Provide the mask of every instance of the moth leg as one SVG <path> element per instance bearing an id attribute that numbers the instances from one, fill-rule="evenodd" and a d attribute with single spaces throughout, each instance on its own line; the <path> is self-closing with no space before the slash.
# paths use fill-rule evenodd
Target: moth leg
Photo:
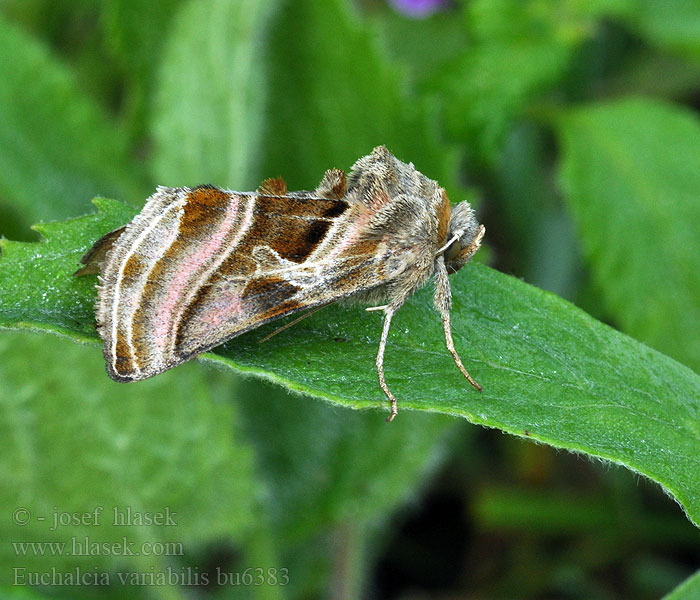
<path id="1" fill-rule="evenodd" d="M 443 315 L 442 318 L 445 335 L 446 345 L 453 357 L 455 363 L 465 377 L 473 387 L 480 391 L 482 390 L 482 386 L 475 381 L 464 367 L 460 358 L 455 348 L 451 332 L 450 315 L 449 311 Z"/>
<path id="2" fill-rule="evenodd" d="M 271 333 L 266 336 L 258 341 L 258 343 L 262 343 L 268 340 L 274 336 L 291 327 L 301 321 L 314 314 L 323 308 L 324 308 L 330 304 L 326 303 L 312 309 L 305 313 L 288 323 L 279 327 Z"/>
<path id="3" fill-rule="evenodd" d="M 451 291 L 447 272 L 442 255 L 436 260 L 435 285 L 435 293 L 434 302 L 436 307 L 441 314 L 447 348 L 452 355 L 456 365 L 472 386 L 481 392 L 482 388 L 472 377 L 465 368 L 454 346 L 451 330 L 450 311 L 452 302 L 451 299 Z"/>
<path id="4" fill-rule="evenodd" d="M 380 386 L 384 393 L 391 403 L 390 416 L 385 420 L 390 423 L 396 416 L 398 411 L 397 404 L 397 400 L 388 388 L 385 380 L 383 364 L 385 348 L 392 318 L 397 308 L 388 305 L 385 310 L 385 318 L 378 353 L 376 359 L 376 363 Z"/>

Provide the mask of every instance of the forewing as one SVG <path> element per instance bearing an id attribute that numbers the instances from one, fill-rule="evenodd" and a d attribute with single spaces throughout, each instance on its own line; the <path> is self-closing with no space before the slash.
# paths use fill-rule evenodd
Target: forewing
<path id="1" fill-rule="evenodd" d="M 101 273 L 107 255 L 115 243 L 125 230 L 125 225 L 106 234 L 96 242 L 93 245 L 89 251 L 82 257 L 80 261 L 84 266 L 77 270 L 73 275 L 78 276 L 90 275 Z"/>
<path id="2" fill-rule="evenodd" d="M 361 239 L 361 208 L 338 197 L 328 198 L 270 194 L 269 186 L 258 194 L 244 194 L 205 187 L 190 189 L 160 188 L 116 241 L 104 265 L 98 303 L 98 327 L 105 343 L 104 350 L 110 376 L 127 381 L 151 377 L 254 327 L 305 308 L 324 304 L 381 284 L 381 265 L 376 255 L 376 243 Z"/>

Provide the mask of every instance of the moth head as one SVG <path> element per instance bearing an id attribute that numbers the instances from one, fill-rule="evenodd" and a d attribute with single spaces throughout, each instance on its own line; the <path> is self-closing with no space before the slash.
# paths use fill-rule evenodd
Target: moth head
<path id="1" fill-rule="evenodd" d="M 463 201 L 451 210 L 447 239 L 449 245 L 445 248 L 443 255 L 446 267 L 449 274 L 455 273 L 470 260 L 479 248 L 485 232 L 485 227 L 477 222 L 474 212 L 468 202 Z"/>

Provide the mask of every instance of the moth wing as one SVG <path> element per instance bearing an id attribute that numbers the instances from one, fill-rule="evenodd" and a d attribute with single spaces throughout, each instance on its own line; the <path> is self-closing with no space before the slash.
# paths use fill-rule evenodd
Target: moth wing
<path id="1" fill-rule="evenodd" d="M 246 331 L 299 310 L 325 304 L 383 283 L 380 262 L 376 256 L 376 242 L 362 240 L 356 212 L 367 208 L 336 197 L 324 198 L 289 195 L 241 194 L 207 186 L 198 188 L 160 188 L 116 241 L 105 262 L 99 293 L 97 315 L 109 375 L 120 381 L 143 380 L 175 366 Z"/>
<path id="2" fill-rule="evenodd" d="M 81 276 L 100 273 L 107 255 L 113 246 L 124 231 L 126 227 L 125 225 L 106 234 L 96 242 L 93 245 L 81 258 L 80 263 L 84 265 L 73 274 L 76 276 Z"/>
<path id="3" fill-rule="evenodd" d="M 176 335 L 176 348 L 183 360 L 220 344 L 253 328 L 300 311 L 331 303 L 383 284 L 381 267 L 374 254 L 354 253 L 352 245 L 344 255 L 326 259 L 310 259 L 299 265 L 290 265 L 283 261 L 272 246 L 257 246 L 254 252 L 255 258 L 266 264 L 251 276 L 237 276 L 229 271 L 230 266 L 242 263 L 245 255 L 232 254 L 231 265 L 226 265 L 210 279 L 209 285 L 203 287 L 189 306 Z"/>

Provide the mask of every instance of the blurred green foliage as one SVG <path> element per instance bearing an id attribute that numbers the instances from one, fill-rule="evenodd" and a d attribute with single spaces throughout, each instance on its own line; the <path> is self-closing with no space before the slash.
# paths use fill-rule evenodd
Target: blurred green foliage
<path id="1" fill-rule="evenodd" d="M 24 269 L 4 278 L 0 309 L 5 326 L 26 320 L 86 341 L 96 339 L 89 320 L 92 282 L 58 279 L 100 229 L 131 214 L 155 186 L 206 183 L 252 190 L 263 177 L 283 175 L 292 189 L 313 187 L 326 167 L 346 168 L 380 142 L 443 184 L 454 201 L 466 197 L 480 206 L 494 265 L 572 300 L 594 315 L 688 366 L 683 367 L 589 319 L 562 301 L 480 266 L 456 277 L 462 355 L 484 361 L 485 395 L 471 404 L 467 393 L 442 398 L 441 378 L 453 368 L 428 320 L 429 289 L 413 300 L 394 338 L 397 385 L 428 394 L 422 407 L 457 413 L 519 434 L 618 460 L 668 485 L 690 512 L 698 496 L 699 397 L 696 374 L 700 368 L 700 184 L 698 100 L 700 89 L 700 5 L 690 0 L 497 0 L 456 1 L 426 20 L 411 20 L 378 1 L 246 0 L 104 0 L 4 0 L 0 8 L 0 233 L 13 240 L 36 240 L 31 223 L 90 213 L 89 199 L 104 195 L 133 205 L 102 201 L 103 212 L 70 222 L 72 238 L 63 223 L 39 227 L 50 242 L 33 246 L 4 243 L 5 259 L 25 257 Z M 0 342 L 0 476 L 2 595 L 9 597 L 220 598 L 407 597 L 413 588 L 439 598 L 450 592 L 497 598 L 658 598 L 700 565 L 698 533 L 675 506 L 646 482 L 539 446 L 462 425 L 443 415 L 406 411 L 389 427 L 376 411 L 348 411 L 193 363 L 138 386 L 119 386 L 105 377 L 97 347 L 24 332 L 3 332 Z M 349 404 L 378 404 L 372 367 L 377 322 L 356 309 L 312 319 L 275 346 L 258 349 L 251 342 L 226 355 L 238 366 L 271 376 L 308 353 L 313 384 L 302 381 L 302 367 L 290 383 L 338 399 L 351 387 L 361 388 Z M 11 587 L 17 566 L 29 572 L 77 567 L 86 571 L 190 573 L 243 572 L 247 567 L 289 569 L 289 585 L 207 586 Z M 87 536 L 99 544 L 128 540 L 184 544 L 184 555 L 131 557 L 114 555 L 19 557 L 13 542 L 67 542 Z M 178 512 L 177 527 L 49 526 L 53 512 L 89 512 L 96 507 Z M 428 360 L 437 380 L 414 384 L 407 378 L 416 360 Z M 561 365 L 569 366 L 581 387 L 567 414 L 566 393 Z M 540 387 L 511 367 L 524 364 L 547 375 Z M 697 597 L 697 577 L 674 590 L 673 600 Z M 34 520 L 20 527 L 10 512 L 27 507 Z M 334 361 L 326 374 L 318 365 L 324 354 Z M 583 410 L 587 382 L 591 384 L 589 410 Z"/>

